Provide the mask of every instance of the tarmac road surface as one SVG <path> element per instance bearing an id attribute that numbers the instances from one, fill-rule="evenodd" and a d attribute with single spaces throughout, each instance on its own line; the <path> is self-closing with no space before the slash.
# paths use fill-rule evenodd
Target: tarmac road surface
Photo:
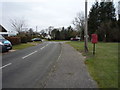
<path id="1" fill-rule="evenodd" d="M 2 57 L 2 67 L 0 67 L 1 70 L 2 68 L 2 88 L 35 88 L 37 86 L 41 87 L 40 85 L 42 81 L 46 76 L 47 74 L 50 70 L 53 65 L 58 58 L 60 54 L 61 50 L 61 44 L 56 42 L 45 42 L 36 46 L 32 47 L 17 51 L 11 53 L 5 54 Z"/>

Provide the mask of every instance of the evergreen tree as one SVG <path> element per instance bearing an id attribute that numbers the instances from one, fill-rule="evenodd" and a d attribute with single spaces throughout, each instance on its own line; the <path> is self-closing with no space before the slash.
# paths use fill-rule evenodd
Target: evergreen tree
<path id="1" fill-rule="evenodd" d="M 60 34 L 61 40 L 65 40 L 65 28 L 63 26 Z"/>
<path id="2" fill-rule="evenodd" d="M 77 36 L 78 32 L 74 30 L 73 29 L 71 26 L 67 27 L 66 30 L 63 26 L 62 30 L 57 29 L 53 29 L 51 32 L 52 39 L 55 40 L 70 40 L 70 38 L 75 38 Z"/>
<path id="3" fill-rule="evenodd" d="M 99 14 L 99 3 L 97 2 L 95 2 L 94 6 L 93 4 L 89 14 L 88 23 L 88 32 L 89 36 L 93 33 L 95 33 L 98 28 L 99 24 L 99 18 L 98 20 Z"/>
<path id="4" fill-rule="evenodd" d="M 113 3 L 114 2 L 100 2 L 99 11 L 99 19 L 100 23 L 105 22 L 112 20 L 112 21 L 116 19 L 115 13 L 115 9 Z"/>
<path id="5" fill-rule="evenodd" d="M 109 41 L 113 39 L 110 39 L 110 35 L 112 35 L 109 33 L 113 32 L 111 31 L 113 27 L 114 31 L 116 27 L 117 28 L 115 25 L 112 25 L 108 23 L 113 22 L 112 24 L 114 24 L 116 22 L 116 18 L 114 5 L 112 1 L 110 2 L 108 2 L 104 0 L 103 1 L 99 3 L 97 2 L 93 5 L 90 11 L 88 21 L 88 32 L 91 37 L 92 32 L 93 33 L 97 33 L 100 41 L 106 40 Z M 104 26 L 107 25 L 107 27 Z M 118 31 L 117 29 L 116 31 Z"/>
<path id="6" fill-rule="evenodd" d="M 99 11 L 99 17 L 98 18 L 100 22 L 100 26 L 97 33 L 98 33 L 99 40 L 102 41 L 108 41 L 113 40 L 110 38 L 113 38 L 109 36 L 111 35 L 112 36 L 111 32 L 113 32 L 111 29 L 115 30 L 113 28 L 115 27 L 114 22 L 116 21 L 115 10 L 113 3 L 114 2 L 107 2 L 103 1 L 105 2 L 100 2 Z M 114 26 L 112 26 L 113 23 Z M 101 28 L 102 26 L 102 30 Z"/>

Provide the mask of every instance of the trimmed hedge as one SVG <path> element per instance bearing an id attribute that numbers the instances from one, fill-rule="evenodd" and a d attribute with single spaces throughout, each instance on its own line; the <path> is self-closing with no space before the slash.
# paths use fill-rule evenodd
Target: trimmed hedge
<path id="1" fill-rule="evenodd" d="M 21 35 L 17 36 L 4 37 L 12 43 L 12 45 L 16 45 L 22 43 L 32 42 L 31 38 L 32 40 L 33 37 L 32 36 Z"/>
<path id="2" fill-rule="evenodd" d="M 16 45 L 21 43 L 21 38 L 19 37 L 4 37 L 12 43 L 12 45 Z"/>

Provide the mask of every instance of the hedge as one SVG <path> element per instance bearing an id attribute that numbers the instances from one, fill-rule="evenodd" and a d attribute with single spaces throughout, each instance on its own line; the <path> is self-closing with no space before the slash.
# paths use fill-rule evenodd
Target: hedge
<path id="1" fill-rule="evenodd" d="M 12 45 L 20 44 L 21 42 L 21 38 L 19 37 L 4 37 L 12 43 Z"/>

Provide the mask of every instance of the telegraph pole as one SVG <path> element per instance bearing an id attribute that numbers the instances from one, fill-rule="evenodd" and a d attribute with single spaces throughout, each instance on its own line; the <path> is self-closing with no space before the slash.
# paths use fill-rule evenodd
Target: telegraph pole
<path id="1" fill-rule="evenodd" d="M 87 12 L 87 0 L 85 0 L 85 25 L 84 38 L 84 47 L 86 54 L 88 51 L 88 25 Z"/>
<path id="2" fill-rule="evenodd" d="M 37 29 L 38 27 L 36 25 L 36 32 L 37 34 Z"/>
<path id="3" fill-rule="evenodd" d="M 118 20 L 120 20 L 120 0 L 118 3 Z"/>

